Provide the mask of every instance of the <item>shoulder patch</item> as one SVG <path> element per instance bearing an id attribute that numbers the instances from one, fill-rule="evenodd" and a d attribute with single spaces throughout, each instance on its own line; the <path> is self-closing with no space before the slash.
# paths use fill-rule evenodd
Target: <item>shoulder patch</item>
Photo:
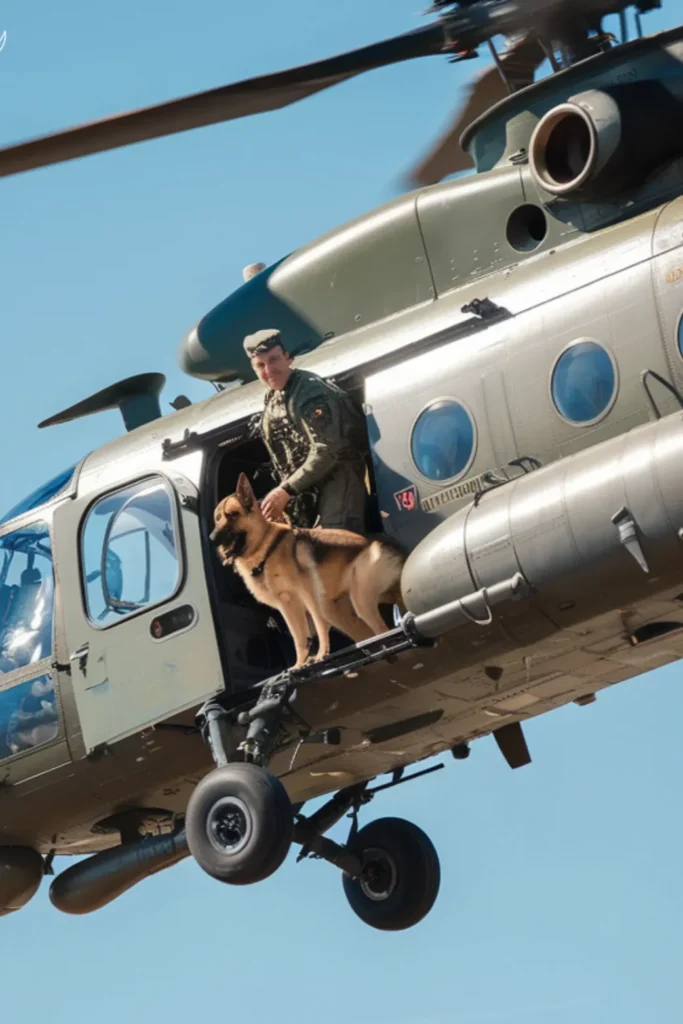
<path id="1" fill-rule="evenodd" d="M 324 398 L 316 397 L 306 402 L 302 409 L 302 417 L 315 427 L 326 427 L 332 422 L 332 413 L 329 404 Z"/>

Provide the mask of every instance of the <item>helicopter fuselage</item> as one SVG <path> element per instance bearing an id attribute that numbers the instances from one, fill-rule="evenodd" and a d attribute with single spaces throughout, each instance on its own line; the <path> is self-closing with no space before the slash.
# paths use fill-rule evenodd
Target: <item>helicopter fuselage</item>
<path id="1" fill-rule="evenodd" d="M 683 569 L 679 563 L 683 489 L 675 472 L 683 442 L 683 155 L 671 155 L 619 200 L 547 193 L 524 156 L 540 121 L 577 91 L 607 88 L 633 67 L 646 78 L 683 60 L 681 31 L 650 41 L 578 65 L 539 88 L 536 106 L 519 93 L 483 120 L 472 146 L 479 162 L 496 157 L 484 174 L 422 190 L 365 216 L 256 276 L 200 324 L 184 348 L 185 369 L 212 380 L 246 375 L 236 340 L 255 329 L 279 326 L 303 366 L 345 386 L 364 404 L 372 456 L 370 505 L 376 524 L 410 551 L 402 589 L 410 613 L 433 616 L 474 595 L 484 606 L 455 628 L 434 627 L 437 645 L 366 666 L 352 679 L 323 680 L 301 689 L 296 709 L 313 731 L 340 730 L 337 746 L 286 746 L 270 762 L 297 803 L 465 744 L 568 703 L 589 704 L 598 690 L 683 656 Z M 244 472 L 258 483 L 266 452 L 250 427 L 264 393 L 255 381 L 138 427 L 85 458 L 53 496 L 1 525 L 4 666 L 0 678 L 3 788 L 0 845 L 79 855 L 116 846 L 135 817 L 137 831 L 168 830 L 183 814 L 194 785 L 211 769 L 211 757 L 193 726 L 196 710 L 215 695 L 241 693 L 291 665 L 288 639 L 268 612 L 245 597 L 231 571 L 219 566 L 209 538 L 213 508 Z M 519 574 L 529 585 L 523 598 L 491 610 L 485 593 Z"/>
<path id="2" fill-rule="evenodd" d="M 219 569 L 207 537 L 213 505 L 242 467 L 249 473 L 266 460 L 249 434 L 249 421 L 262 405 L 262 387 L 254 382 L 138 428 L 87 457 L 59 496 L 1 527 L 0 545 L 38 522 L 49 526 L 56 579 L 54 648 L 47 657 L 3 678 L 6 689 L 52 671 L 59 696 L 60 733 L 43 748 L 28 748 L 5 760 L 3 830 L 7 838 L 65 852 L 111 845 L 112 836 L 90 832 L 94 823 L 128 803 L 181 812 L 193 777 L 211 765 L 199 739 L 163 723 L 191 727 L 195 708 L 229 683 L 231 670 L 220 649 L 232 630 L 246 627 L 215 598 L 216 581 L 231 571 Z M 600 235 L 593 236 L 546 258 L 542 311 L 532 263 L 487 282 L 487 292 L 508 309 L 528 308 L 512 316 L 460 317 L 461 323 L 434 331 L 430 342 L 414 340 L 407 328 L 363 346 L 362 373 L 351 353 L 324 346 L 301 364 L 346 382 L 364 400 L 373 455 L 376 504 L 383 528 L 417 556 L 437 526 L 442 530 L 477 498 L 481 507 L 519 480 L 532 478 L 561 459 L 599 447 L 661 417 L 678 421 L 679 400 L 656 377 L 683 387 L 683 363 L 678 340 L 683 302 L 683 244 L 661 245 L 683 221 L 682 198 L 610 229 L 609 272 Z M 512 695 L 527 718 L 667 660 L 683 640 L 667 633 L 664 655 L 656 638 L 637 651 L 628 637 L 654 616 L 676 620 L 676 568 L 664 614 L 659 589 L 653 606 L 644 598 L 651 585 L 634 567 L 634 579 L 644 592 L 629 613 L 630 633 L 622 621 L 623 591 L 603 580 L 598 610 L 610 612 L 599 628 L 613 650 L 608 661 L 586 655 L 584 638 L 591 633 L 580 600 L 553 623 L 543 611 L 520 604 L 507 627 L 505 683 L 492 685 L 481 669 L 502 652 L 498 632 L 489 646 L 477 625 L 443 638 L 437 650 L 404 655 L 399 666 L 373 665 L 354 683 L 325 684 L 316 700 L 314 726 L 343 725 L 359 749 L 324 753 L 304 751 L 286 777 L 293 796 L 307 799 L 337 786 L 339 779 L 384 771 L 492 731 L 491 703 Z M 179 589 L 152 595 L 142 609 L 111 609 L 104 629 L 88 615 L 86 576 L 99 572 L 107 522 L 132 498 L 141 544 L 124 556 L 123 579 L 143 559 L 145 489 L 164 492 L 159 522 L 171 522 L 182 559 Z M 554 405 L 552 377 L 562 353 L 589 342 L 600 356 L 590 395 L 564 395 L 564 401 L 587 402 L 590 424 L 571 423 Z M 438 433 L 430 469 L 428 440 L 415 450 L 415 424 L 437 403 L 463 410 L 453 422 L 472 424 L 459 438 L 461 466 L 441 468 Z M 362 736 L 384 721 L 406 719 L 444 705 L 438 722 L 393 743 L 363 747 Z M 158 641 L 150 631 L 163 612 L 191 607 L 191 619 Z M 548 664 L 575 663 L 579 651 L 583 667 L 550 686 Z M 89 525 L 98 521 L 100 502 L 104 510 L 90 549 Z M 532 700 L 538 678 L 544 679 L 544 698 Z M 582 594 L 591 615 L 595 592 Z M 123 544 L 117 525 L 109 548 Z M 598 659 L 608 678 L 594 675 Z M 605 407 L 595 416 L 594 401 Z"/>

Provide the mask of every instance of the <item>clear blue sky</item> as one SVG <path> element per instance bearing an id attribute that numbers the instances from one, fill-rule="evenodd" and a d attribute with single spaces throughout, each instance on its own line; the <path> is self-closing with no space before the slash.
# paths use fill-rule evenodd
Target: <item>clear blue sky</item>
<path id="1" fill-rule="evenodd" d="M 442 893 L 432 914 L 414 930 L 389 936 L 364 927 L 345 904 L 337 871 L 321 862 L 287 863 L 276 876 L 257 886 L 231 891 L 208 878 L 190 861 L 157 876 L 90 918 L 69 918 L 52 909 L 45 886 L 26 910 L 0 921 L 2 1021 L 109 1024 L 157 1019 L 172 1024 L 211 1017 L 254 1022 L 432 1024 L 625 1024 L 679 1021 L 683 984 L 682 672 L 677 665 L 616 687 L 584 710 L 572 705 L 527 727 L 534 765 L 511 773 L 491 739 L 477 743 L 468 762 L 446 760 L 446 770 L 382 796 L 363 817 L 397 814 L 413 820 L 430 833 L 442 857 Z M 174 362 L 182 333 L 241 281 L 241 267 L 255 260 L 272 261 L 318 234 L 396 194 L 401 174 L 446 121 L 472 63 L 458 69 L 436 58 L 366 76 L 283 111 L 0 181 L 0 324 L 2 375 L 0 504 L 4 510 L 48 477 L 121 430 L 115 413 L 40 432 L 37 422 L 86 395 L 129 374 L 159 369 L 169 376 L 165 402 L 182 391 L 195 399 L 211 393 L 207 385 L 183 377 Z M 6 0 L 0 7 L 0 28 L 9 34 L 0 58 L 0 140 L 7 142 L 331 54 L 418 26 L 422 3 L 414 0 L 269 0 L 241 5 L 210 0 L 169 0 L 165 3 Z M 672 25 L 683 13 L 680 1 L 645 19 L 648 32 Z"/>

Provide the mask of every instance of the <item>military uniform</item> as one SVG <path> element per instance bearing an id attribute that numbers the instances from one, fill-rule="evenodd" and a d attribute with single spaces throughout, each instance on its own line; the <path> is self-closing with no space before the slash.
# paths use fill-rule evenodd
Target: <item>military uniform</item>
<path id="1" fill-rule="evenodd" d="M 365 459 L 368 451 L 367 432 L 363 412 L 345 391 L 311 372 L 294 368 L 283 390 L 269 390 L 266 394 L 263 414 L 260 423 L 260 433 L 268 451 L 279 485 L 292 497 L 284 513 L 291 525 L 301 527 L 318 526 L 364 532 L 366 491 L 365 486 Z M 248 343 L 255 344 L 250 338 L 245 340 L 245 349 L 249 351 Z"/>

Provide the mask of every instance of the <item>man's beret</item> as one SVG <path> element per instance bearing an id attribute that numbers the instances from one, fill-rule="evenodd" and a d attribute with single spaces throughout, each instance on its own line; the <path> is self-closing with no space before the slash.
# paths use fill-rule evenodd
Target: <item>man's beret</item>
<path id="1" fill-rule="evenodd" d="M 284 346 L 281 337 L 280 331 L 276 329 L 265 329 L 245 337 L 243 344 L 244 349 L 248 357 L 251 358 L 257 355 L 266 353 L 278 345 Z"/>

